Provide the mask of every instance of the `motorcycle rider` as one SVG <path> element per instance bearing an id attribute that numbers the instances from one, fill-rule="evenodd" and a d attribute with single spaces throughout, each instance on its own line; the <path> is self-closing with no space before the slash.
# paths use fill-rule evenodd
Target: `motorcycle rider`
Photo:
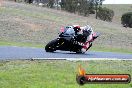
<path id="1" fill-rule="evenodd" d="M 81 52 L 84 53 L 88 50 L 86 49 L 89 49 L 92 45 L 92 43 L 91 42 L 95 39 L 93 37 L 94 33 L 92 27 L 88 25 L 81 27 L 78 25 L 73 25 L 73 29 L 74 29 L 76 35 L 83 35 L 85 38 L 84 42 L 78 42 L 78 44 L 82 46 Z"/>

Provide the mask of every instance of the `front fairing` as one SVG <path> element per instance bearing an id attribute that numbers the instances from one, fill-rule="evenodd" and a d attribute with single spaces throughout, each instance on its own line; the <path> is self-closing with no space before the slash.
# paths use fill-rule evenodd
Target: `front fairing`
<path id="1" fill-rule="evenodd" d="M 65 27 L 63 32 L 60 33 L 59 37 L 63 38 L 69 41 L 72 39 L 74 39 L 75 33 L 74 29 L 73 28 Z"/>
<path id="2" fill-rule="evenodd" d="M 68 27 L 70 26 L 66 27 L 63 29 L 63 33 L 62 31 L 59 36 L 59 40 L 62 41 L 59 43 L 64 44 L 60 46 L 59 49 L 61 50 L 70 51 L 74 51 L 75 52 L 81 47 L 73 43 L 75 40 L 75 32 L 73 28 L 71 27 L 73 26 Z"/>
<path id="3" fill-rule="evenodd" d="M 67 26 L 62 28 L 60 29 L 62 30 L 60 30 L 63 35 L 75 35 L 75 30 L 74 32 L 73 26 Z"/>

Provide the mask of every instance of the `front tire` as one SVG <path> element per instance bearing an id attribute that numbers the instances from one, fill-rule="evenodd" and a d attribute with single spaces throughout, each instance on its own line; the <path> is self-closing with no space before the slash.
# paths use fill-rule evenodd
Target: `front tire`
<path id="1" fill-rule="evenodd" d="M 52 52 L 56 51 L 56 47 L 58 43 L 58 40 L 56 39 L 51 41 L 45 46 L 45 51 L 48 52 Z"/>

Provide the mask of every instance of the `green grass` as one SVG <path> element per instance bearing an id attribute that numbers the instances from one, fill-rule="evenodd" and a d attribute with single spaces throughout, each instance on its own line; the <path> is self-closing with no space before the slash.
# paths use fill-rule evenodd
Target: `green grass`
<path id="1" fill-rule="evenodd" d="M 35 47 L 40 48 L 44 47 L 44 45 L 35 43 L 27 43 L 23 42 L 25 43 L 19 42 L 14 42 L 4 41 L 0 41 L 0 46 L 14 46 L 27 47 Z"/>
<path id="2" fill-rule="evenodd" d="M 132 61 L 104 61 L 84 61 L 86 62 L 80 61 L 75 62 L 65 61 L 50 61 L 42 60 L 34 61 L 22 60 L 24 61 L 19 60 L 17 61 L 0 61 L 0 88 L 81 88 L 79 87 L 84 88 L 130 88 L 132 87 L 132 83 L 128 84 L 87 84 L 83 86 L 79 86 L 76 82 L 76 75 L 78 72 L 78 65 L 80 65 L 81 64 L 88 74 L 127 74 L 131 74 L 132 76 Z"/>
<path id="3" fill-rule="evenodd" d="M 132 54 L 132 51 L 128 49 L 120 48 L 111 47 L 107 46 L 101 46 L 103 47 L 99 46 L 94 46 L 89 50 L 96 51 L 108 52 L 112 52 L 125 53 Z"/>

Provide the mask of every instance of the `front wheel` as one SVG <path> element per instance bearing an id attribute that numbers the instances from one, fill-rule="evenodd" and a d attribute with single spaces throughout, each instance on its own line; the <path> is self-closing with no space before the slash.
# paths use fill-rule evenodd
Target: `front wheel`
<path id="1" fill-rule="evenodd" d="M 58 40 L 56 39 L 51 41 L 45 46 L 45 51 L 48 52 L 52 52 L 56 51 L 56 48 L 58 47 L 56 47 L 58 43 Z"/>

